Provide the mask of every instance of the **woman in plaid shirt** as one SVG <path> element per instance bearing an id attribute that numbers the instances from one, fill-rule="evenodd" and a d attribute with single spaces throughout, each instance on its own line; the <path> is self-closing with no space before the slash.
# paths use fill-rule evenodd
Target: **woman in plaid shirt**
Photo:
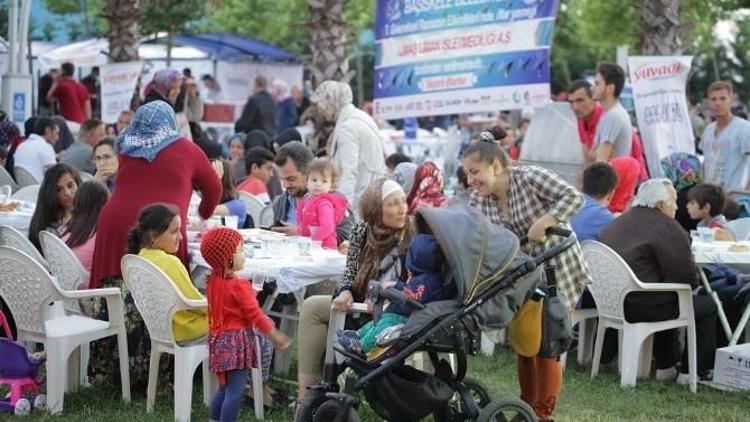
<path id="1" fill-rule="evenodd" d="M 575 188 L 550 171 L 539 167 L 527 166 L 511 167 L 507 156 L 491 136 L 481 136 L 479 141 L 469 146 L 462 156 L 462 164 L 467 173 L 470 186 L 474 189 L 470 199 L 470 205 L 475 206 L 495 224 L 502 224 L 520 237 L 527 234 L 529 241 L 523 248 L 524 252 L 535 256 L 555 244 L 557 240 L 545 238 L 546 228 L 557 226 L 571 229 L 568 222 L 584 204 L 584 198 Z M 548 420 L 553 411 L 562 385 L 562 367 L 559 360 L 539 357 L 528 358 L 518 355 L 518 373 L 522 399 L 532 407 L 540 420 Z M 583 260 L 580 246 L 577 244 L 551 260 L 556 267 L 558 294 L 572 311 L 580 295 L 589 280 L 588 271 Z"/>

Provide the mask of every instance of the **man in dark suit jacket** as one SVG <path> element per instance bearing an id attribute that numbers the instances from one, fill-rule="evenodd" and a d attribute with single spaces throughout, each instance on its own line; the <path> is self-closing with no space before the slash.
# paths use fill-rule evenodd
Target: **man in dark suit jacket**
<path id="1" fill-rule="evenodd" d="M 267 79 L 263 76 L 258 75 L 255 79 L 254 84 L 254 94 L 248 100 L 244 108 L 241 116 L 235 125 L 235 132 L 241 132 L 248 133 L 253 130 L 262 130 L 272 137 L 276 135 L 276 125 L 277 105 L 275 100 L 267 90 L 268 84 Z"/>

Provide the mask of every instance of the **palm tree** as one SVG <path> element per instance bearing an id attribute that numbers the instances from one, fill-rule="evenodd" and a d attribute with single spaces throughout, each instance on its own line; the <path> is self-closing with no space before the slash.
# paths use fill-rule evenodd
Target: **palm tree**
<path id="1" fill-rule="evenodd" d="M 306 0 L 309 8 L 310 18 L 309 24 L 310 44 L 309 44 L 312 55 L 310 66 L 313 88 L 325 80 L 333 80 L 348 82 L 355 72 L 349 71 L 346 43 L 347 37 L 350 31 L 344 12 L 344 7 L 347 0 Z"/>
<path id="2" fill-rule="evenodd" d="M 680 11 L 682 4 L 682 0 L 643 0 L 640 7 L 641 11 L 639 22 L 638 33 L 640 40 L 640 52 L 644 55 L 677 55 L 683 53 L 683 37 L 688 29 L 687 25 L 680 24 Z"/>
<path id="3" fill-rule="evenodd" d="M 138 61 L 138 53 L 138 47 L 140 40 L 140 35 L 139 20 L 141 16 L 140 9 L 139 0 L 107 0 L 101 17 L 106 19 L 109 27 L 106 35 L 109 41 L 110 58 L 114 62 Z"/>

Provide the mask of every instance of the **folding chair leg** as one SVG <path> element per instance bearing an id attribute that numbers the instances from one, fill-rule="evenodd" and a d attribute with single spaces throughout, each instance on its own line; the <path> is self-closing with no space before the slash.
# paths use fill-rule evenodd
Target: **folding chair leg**
<path id="1" fill-rule="evenodd" d="M 687 331 L 688 351 L 689 381 L 691 392 L 696 393 L 697 391 L 697 356 L 696 333 L 695 323 L 692 319 L 688 324 Z"/>

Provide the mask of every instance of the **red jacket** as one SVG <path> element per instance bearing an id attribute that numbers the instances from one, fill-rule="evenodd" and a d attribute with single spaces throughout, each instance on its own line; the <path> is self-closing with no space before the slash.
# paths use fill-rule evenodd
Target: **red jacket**
<path id="1" fill-rule="evenodd" d="M 222 192 L 222 185 L 205 154 L 195 143 L 183 137 L 162 150 L 151 163 L 144 159 L 120 155 L 114 192 L 100 213 L 97 224 L 97 234 L 90 281 L 91 288 L 99 288 L 103 279 L 121 275 L 120 262 L 123 255 L 127 253 L 127 237 L 130 227 L 135 224 L 140 210 L 146 206 L 155 203 L 170 203 L 180 210 L 182 240 L 175 255 L 187 265 L 188 261 L 186 234 L 188 208 L 193 189 L 200 191 L 202 196 L 199 208 L 199 215 L 206 219 L 212 215 L 219 202 Z"/>
<path id="2" fill-rule="evenodd" d="M 210 333 L 254 327 L 264 334 L 270 333 L 274 327 L 274 322 L 264 313 L 257 300 L 251 284 L 247 281 L 238 278 L 226 279 L 216 276 L 211 276 L 207 285 L 207 295 Z"/>

